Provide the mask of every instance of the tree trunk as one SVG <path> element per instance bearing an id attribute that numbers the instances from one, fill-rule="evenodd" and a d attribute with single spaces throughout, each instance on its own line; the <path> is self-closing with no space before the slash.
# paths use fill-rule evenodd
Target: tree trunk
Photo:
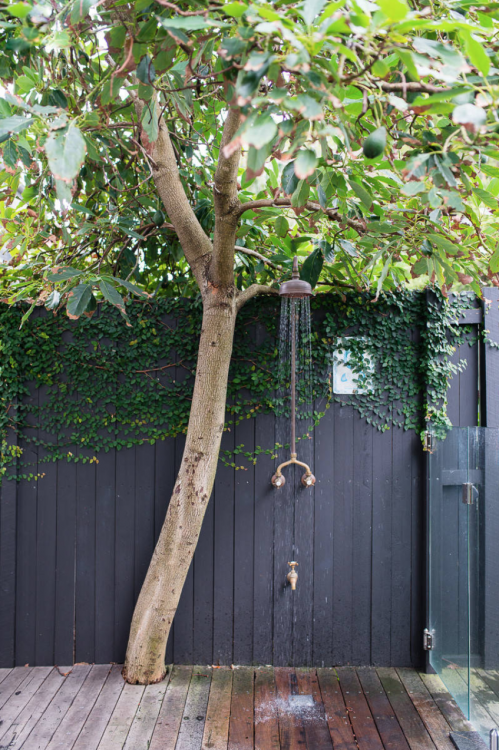
<path id="1" fill-rule="evenodd" d="M 214 482 L 224 424 L 228 373 L 233 344 L 234 326 L 237 312 L 234 298 L 212 288 L 205 299 L 194 390 L 184 453 L 164 524 L 134 611 L 123 674 L 128 683 L 150 684 L 162 680 L 165 675 L 165 654 L 168 637 L 184 584 L 191 563 Z"/>

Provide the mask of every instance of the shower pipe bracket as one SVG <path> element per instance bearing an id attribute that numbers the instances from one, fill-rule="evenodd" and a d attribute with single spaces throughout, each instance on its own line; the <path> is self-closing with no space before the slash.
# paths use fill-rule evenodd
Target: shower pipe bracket
<path id="1" fill-rule="evenodd" d="M 280 464 L 277 469 L 271 480 L 273 486 L 279 489 L 285 484 L 285 479 L 282 473 L 282 469 L 292 464 L 296 464 L 306 469 L 305 473 L 301 479 L 303 485 L 307 487 L 313 486 L 316 480 L 314 475 L 313 475 L 309 466 L 305 463 L 297 459 L 297 453 L 291 453 L 291 459 Z"/>

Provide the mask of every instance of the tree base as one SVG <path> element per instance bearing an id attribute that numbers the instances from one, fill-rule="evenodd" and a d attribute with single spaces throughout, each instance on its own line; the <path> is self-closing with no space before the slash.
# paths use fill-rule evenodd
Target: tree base
<path id="1" fill-rule="evenodd" d="M 125 665 L 122 671 L 122 675 L 125 681 L 129 684 L 149 685 L 158 683 L 164 680 L 168 672 L 166 665 L 160 673 L 158 673 L 158 669 L 151 673 L 151 671 L 140 667 L 135 669 L 128 667 L 130 666 Z"/>

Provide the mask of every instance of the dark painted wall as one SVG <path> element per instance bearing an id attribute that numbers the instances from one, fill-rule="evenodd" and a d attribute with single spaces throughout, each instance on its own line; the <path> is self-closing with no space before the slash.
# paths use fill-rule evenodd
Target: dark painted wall
<path id="1" fill-rule="evenodd" d="M 300 455 L 311 464 L 318 481 L 314 490 L 301 488 L 300 472 L 288 473 L 285 488 L 277 491 L 269 485 L 275 463 L 265 454 L 246 471 L 220 466 L 197 549 L 180 603 L 166 660 L 181 663 L 308 665 L 422 665 L 422 632 L 425 625 L 425 461 L 418 435 L 395 428 L 382 434 L 363 421 L 350 406 L 333 405 Z M 99 464 L 46 463 L 39 467 L 47 475 L 39 482 L 3 483 L 0 500 L 0 666 L 123 661 L 132 612 L 165 512 L 182 452 L 182 439 L 99 455 Z M 246 421 L 223 436 L 223 449 L 240 444 L 270 446 L 274 441 L 274 417 L 265 415 Z M 453 380 L 450 399 L 457 416 L 456 424 L 478 413 L 475 364 Z M 288 560 L 299 561 L 297 592 L 284 586 Z M 476 345 L 464 354 L 470 363 L 479 362 Z"/>

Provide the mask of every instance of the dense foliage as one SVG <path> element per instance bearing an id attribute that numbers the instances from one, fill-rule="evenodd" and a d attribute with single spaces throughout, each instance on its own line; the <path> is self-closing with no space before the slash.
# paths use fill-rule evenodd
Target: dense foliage
<path id="1" fill-rule="evenodd" d="M 433 282 L 445 291 L 470 284 L 477 294 L 484 279 L 498 285 L 499 261 L 496 239 L 499 222 L 499 124 L 497 114 L 499 51 L 499 10 L 494 2 L 411 0 L 334 0 L 229 2 L 138 0 L 132 5 L 106 0 L 77 0 L 36 4 L 21 0 L 0 7 L 0 75 L 5 88 L 0 103 L 0 193 L 1 293 L 8 302 L 23 300 L 53 309 L 66 304 L 71 317 L 94 312 L 97 299 L 107 299 L 124 313 L 123 296 L 143 289 L 154 296 L 194 295 L 197 291 L 170 220 L 158 200 L 152 177 L 156 165 L 151 154 L 158 130 L 155 98 L 168 124 L 184 186 L 205 232 L 213 232 L 213 177 L 220 146 L 221 126 L 229 104 L 241 107 L 245 120 L 226 152 L 242 143 L 244 154 L 238 198 L 249 205 L 241 220 L 235 266 L 237 286 L 244 288 L 255 280 L 267 284 L 289 272 L 292 254 L 311 255 L 303 274 L 321 289 L 391 290 Z M 138 96 L 145 103 L 140 131 L 133 100 Z"/>
<path id="2" fill-rule="evenodd" d="M 35 313 L 20 330 L 22 310 L 5 308 L 0 313 L 0 341 L 2 360 L 0 383 L 0 472 L 23 479 L 43 476 L 43 463 L 60 459 L 71 461 L 98 461 L 98 453 L 172 437 L 187 432 L 202 310 L 195 300 L 164 300 L 127 305 L 131 327 L 126 327 L 118 312 L 107 305 L 92 319 L 74 323 L 65 316 Z M 382 431 L 394 426 L 422 431 L 430 419 L 437 435 L 442 438 L 450 424 L 446 415 L 446 396 L 449 378 L 463 365 L 450 362 L 455 346 L 470 334 L 466 329 L 453 324 L 462 310 L 475 304 L 468 294 L 442 305 L 442 298 L 427 299 L 425 292 L 383 294 L 377 305 L 367 304 L 366 295 L 319 295 L 313 302 L 312 350 L 313 362 L 314 421 L 319 421 L 333 400 L 351 404 L 368 422 Z M 279 399 L 277 335 L 279 312 L 277 301 L 260 298 L 246 305 L 238 319 L 229 381 L 226 430 L 261 413 L 285 414 L 290 404 Z M 353 369 L 364 369 L 366 353 L 374 364 L 368 392 L 344 397 L 333 393 L 331 378 L 334 357 L 344 335 L 349 335 Z M 275 453 L 276 445 L 258 446 L 253 454 L 243 445 L 237 445 L 233 454 L 222 453 L 223 463 L 243 468 L 261 452 Z M 298 423 L 298 438 L 303 437 L 310 422 Z M 37 446 L 35 463 L 29 446 Z"/>

